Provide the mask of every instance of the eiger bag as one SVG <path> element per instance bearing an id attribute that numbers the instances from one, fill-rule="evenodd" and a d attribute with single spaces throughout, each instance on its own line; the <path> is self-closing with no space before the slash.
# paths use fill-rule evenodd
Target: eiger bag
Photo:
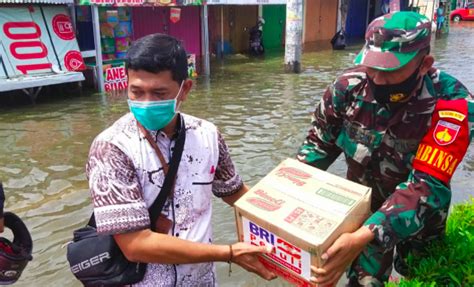
<path id="1" fill-rule="evenodd" d="M 72 273 L 86 286 L 102 286 L 125 285 L 136 283 L 142 280 L 146 271 L 147 264 L 131 262 L 127 260 L 116 243 L 112 235 L 98 235 L 94 226 L 87 226 L 74 231 L 73 243 L 69 244 L 67 250 L 67 258 L 69 262 Z"/>
<path id="2" fill-rule="evenodd" d="M 79 280 L 86 286 L 119 286 L 133 284 L 142 281 L 147 267 L 146 263 L 138 263 L 129 261 L 124 255 L 115 241 L 112 235 L 103 235 L 97 234 L 94 217 L 93 214 L 87 226 L 74 231 L 73 240 L 67 247 L 67 258 L 71 270 L 75 277 Z M 160 215 L 166 199 L 174 188 L 175 179 L 183 151 L 185 140 L 185 129 L 183 117 L 181 117 L 181 126 L 173 155 L 169 167 L 163 157 L 156 144 L 151 138 L 148 132 L 139 125 L 140 129 L 156 152 L 163 166 L 166 176 L 161 191 L 149 209 L 151 225 L 151 230 L 156 231 L 155 223 Z"/>

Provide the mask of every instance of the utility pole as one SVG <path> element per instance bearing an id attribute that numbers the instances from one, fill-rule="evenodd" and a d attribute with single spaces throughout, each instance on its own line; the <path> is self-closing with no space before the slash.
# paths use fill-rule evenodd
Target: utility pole
<path id="1" fill-rule="evenodd" d="M 91 5 L 92 13 L 93 33 L 95 46 L 96 58 L 96 68 L 95 70 L 97 78 L 98 91 L 103 94 L 104 90 L 104 76 L 102 52 L 101 41 L 100 28 L 99 13 L 99 9 L 97 4 Z"/>
<path id="2" fill-rule="evenodd" d="M 203 56 L 203 71 L 202 71 L 204 75 L 210 75 L 210 61 L 209 40 L 209 32 L 208 11 L 208 7 L 206 2 L 205 4 L 201 6 L 201 32 L 202 37 L 201 37 Z"/>
<path id="3" fill-rule="evenodd" d="M 285 72 L 300 73 L 301 71 L 302 40 L 303 30 L 303 0 L 288 0 L 286 8 L 286 27 L 285 60 Z"/>

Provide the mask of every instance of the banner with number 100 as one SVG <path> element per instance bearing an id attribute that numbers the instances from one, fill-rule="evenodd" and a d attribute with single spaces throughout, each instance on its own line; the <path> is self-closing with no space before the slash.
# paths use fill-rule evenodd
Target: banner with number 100
<path id="1" fill-rule="evenodd" d="M 67 12 L 67 7 L 62 5 L 54 6 L 22 5 L 22 6 L 0 7 L 0 53 L 2 62 L 0 66 L 0 78 L 10 78 L 30 75 L 45 74 L 54 72 L 80 71 L 86 69 L 78 46 L 73 27 Z"/>

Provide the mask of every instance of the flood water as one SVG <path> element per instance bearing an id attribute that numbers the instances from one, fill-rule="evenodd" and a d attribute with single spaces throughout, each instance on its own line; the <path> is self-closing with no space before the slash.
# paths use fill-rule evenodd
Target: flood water
<path id="1" fill-rule="evenodd" d="M 80 286 L 69 271 L 62 245 L 71 239 L 72 231 L 85 224 L 92 211 L 84 169 L 90 144 L 96 135 L 129 110 L 124 97 L 114 97 L 91 94 L 82 96 L 63 98 L 59 95 L 46 99 L 35 106 L 0 107 L 0 178 L 4 183 L 7 198 L 5 209 L 16 213 L 26 221 L 34 239 L 34 260 L 29 264 L 17 286 Z M 305 54 L 303 58 L 304 72 L 298 75 L 282 73 L 282 55 L 269 56 L 264 60 L 250 60 L 243 56 L 235 56 L 213 64 L 211 78 L 197 78 L 194 90 L 183 107 L 184 112 L 212 121 L 219 127 L 231 149 L 231 153 L 238 170 L 247 184 L 252 185 L 285 158 L 294 156 L 307 131 L 310 121 L 309 115 L 326 87 L 342 69 L 349 67 L 360 47 L 353 47 L 343 51 L 327 51 Z M 452 26 L 450 37 L 434 40 L 433 52 L 437 60 L 436 65 L 460 79 L 470 90 L 474 92 L 474 23 L 464 23 Z M 471 177 L 474 170 L 474 149 L 473 144 L 452 180 L 453 200 L 459 203 L 474 194 Z M 214 200 L 214 228 L 215 242 L 226 244 L 236 240 L 233 210 L 220 201 Z M 248 275 L 234 265 L 232 276 L 227 277 L 227 264 L 218 264 L 218 277 L 221 286 L 275 286 L 286 285 L 281 280 L 266 284 L 252 275 Z M 329 170 L 342 176 L 346 173 L 343 161 L 339 159 Z"/>

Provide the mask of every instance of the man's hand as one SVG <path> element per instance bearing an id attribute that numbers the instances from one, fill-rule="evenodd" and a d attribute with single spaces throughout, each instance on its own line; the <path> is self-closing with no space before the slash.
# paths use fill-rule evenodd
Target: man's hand
<path id="1" fill-rule="evenodd" d="M 342 234 L 322 256 L 322 259 L 326 261 L 322 268 L 318 268 L 314 266 L 310 267 L 317 277 L 310 280 L 313 282 L 318 283 L 318 285 L 323 286 L 337 283 L 343 274 L 345 270 L 356 258 L 362 251 L 369 242 L 373 240 L 374 235 L 367 227 L 363 226 L 353 233 L 346 233 Z"/>
<path id="2" fill-rule="evenodd" d="M 4 217 L 3 217 L 1 218 L 0 219 L 0 233 L 4 232 Z"/>
<path id="3" fill-rule="evenodd" d="M 271 249 L 263 246 L 260 247 L 241 242 L 232 245 L 233 256 L 231 261 L 237 264 L 248 271 L 255 273 L 261 277 L 267 280 L 272 280 L 277 277 L 274 273 L 266 269 L 262 263 L 258 260 L 257 256 L 263 254 L 271 252 Z"/>

